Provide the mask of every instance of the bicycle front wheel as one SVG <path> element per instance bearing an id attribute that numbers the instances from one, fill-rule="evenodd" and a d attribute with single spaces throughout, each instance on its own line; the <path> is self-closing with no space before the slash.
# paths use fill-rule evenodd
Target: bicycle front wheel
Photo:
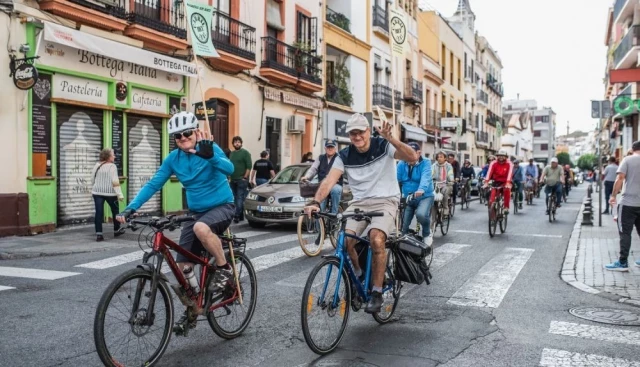
<path id="1" fill-rule="evenodd" d="M 239 290 L 234 279 L 230 280 L 233 284 L 220 294 L 220 301 L 213 305 L 207 313 L 207 320 L 214 333 L 220 337 L 226 339 L 233 339 L 240 335 L 246 328 L 251 320 L 255 310 L 257 297 L 257 280 L 255 271 L 251 263 L 244 253 L 234 253 L 235 266 L 239 285 Z M 242 295 L 242 303 L 241 305 L 239 295 Z M 227 256 L 229 264 L 231 263 L 228 256 Z M 218 295 L 207 295 L 215 297 Z"/>
<path id="2" fill-rule="evenodd" d="M 304 338 L 310 349 L 317 354 L 322 355 L 332 352 L 339 344 L 344 335 L 350 313 L 351 293 L 351 287 L 345 268 L 341 273 L 338 259 L 332 258 L 323 261 L 314 267 L 309 276 L 304 289 L 301 305 L 301 322 Z M 340 287 L 336 293 L 337 286 Z"/>
<path id="3" fill-rule="evenodd" d="M 297 227 L 297 232 L 299 243 L 304 253 L 308 256 L 313 257 L 318 255 L 321 251 L 324 243 L 325 235 L 325 226 L 323 218 L 309 218 L 306 214 L 301 214 L 299 217 Z"/>
<path id="4" fill-rule="evenodd" d="M 440 226 L 441 232 L 443 236 L 447 234 L 448 232 L 450 221 L 451 215 L 449 215 L 445 216 L 443 211 L 445 210 L 441 208 L 440 216 L 441 220 L 440 222 Z"/>
<path id="5" fill-rule="evenodd" d="M 505 233 L 506 229 L 507 229 L 508 215 L 503 214 L 499 224 L 501 233 Z M 514 206 L 516 206 L 515 204 Z"/>
<path id="6" fill-rule="evenodd" d="M 152 274 L 142 269 L 135 268 L 128 271 L 119 276 L 107 287 L 100 300 L 97 307 L 94 322 L 94 340 L 98 355 L 104 365 L 111 367 L 119 367 L 127 365 L 136 366 L 151 366 L 156 364 L 167 348 L 171 335 L 171 330 L 173 323 L 173 304 L 171 295 L 166 283 L 162 281 L 158 281 L 153 310 L 149 309 L 151 293 Z M 145 321 L 150 314 L 149 322 Z"/>
<path id="7" fill-rule="evenodd" d="M 496 232 L 497 226 L 497 221 L 496 204 L 494 203 L 490 205 L 489 204 L 488 215 L 489 219 L 488 221 L 489 231 L 490 237 L 494 237 Z"/>

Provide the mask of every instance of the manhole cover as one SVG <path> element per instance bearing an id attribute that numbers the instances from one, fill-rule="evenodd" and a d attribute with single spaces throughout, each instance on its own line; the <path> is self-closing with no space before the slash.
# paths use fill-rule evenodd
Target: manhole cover
<path id="1" fill-rule="evenodd" d="M 629 311 L 616 309 L 593 307 L 582 307 L 578 308 L 573 308 L 568 311 L 572 314 L 577 317 L 601 323 L 630 326 L 640 326 L 640 315 Z"/>

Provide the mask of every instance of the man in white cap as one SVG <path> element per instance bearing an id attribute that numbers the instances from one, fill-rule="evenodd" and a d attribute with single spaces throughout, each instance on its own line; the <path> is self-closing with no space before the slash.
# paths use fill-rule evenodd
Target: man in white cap
<path id="1" fill-rule="evenodd" d="M 563 168 L 558 165 L 558 160 L 555 156 L 551 160 L 551 164 L 545 167 L 542 173 L 540 180 L 540 184 L 545 183 L 546 178 L 545 192 L 546 196 L 547 209 L 546 214 L 549 212 L 548 207 L 548 202 L 549 194 L 554 190 L 556 197 L 556 205 L 558 208 L 561 207 L 562 197 L 562 190 L 564 183 L 564 175 Z"/>
<path id="2" fill-rule="evenodd" d="M 368 235 L 373 253 L 372 280 L 373 285 L 371 298 L 364 309 L 368 313 L 376 313 L 380 311 L 383 302 L 382 291 L 386 265 L 385 241 L 395 226 L 395 217 L 398 209 L 400 193 L 396 172 L 395 158 L 411 163 L 418 162 L 418 155 L 414 149 L 392 136 L 392 126 L 384 121 L 381 127 L 375 127 L 380 137 L 373 137 L 367 119 L 362 114 L 356 113 L 348 120 L 346 127 L 351 143 L 348 147 L 340 151 L 328 175 L 319 187 L 314 199 L 305 209 L 307 215 L 320 210 L 320 204 L 327 196 L 332 188 L 340 179 L 345 172 L 354 198 L 347 211 L 352 212 L 357 209 L 369 212 L 383 212 L 385 216 L 372 218 L 370 225 L 363 221 L 348 221 L 346 231 L 359 236 Z M 359 267 L 358 255 L 355 249 L 355 240 L 349 239 L 346 244 L 356 275 L 361 276 L 363 270 Z"/>

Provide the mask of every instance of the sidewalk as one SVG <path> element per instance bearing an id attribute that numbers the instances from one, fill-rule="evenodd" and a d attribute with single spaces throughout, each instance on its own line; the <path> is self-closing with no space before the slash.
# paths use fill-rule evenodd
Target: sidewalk
<path id="1" fill-rule="evenodd" d="M 583 216 L 584 204 L 576 221 L 565 259 L 562 274 L 563 279 L 579 289 L 590 293 L 613 297 L 621 302 L 625 302 L 640 305 L 640 268 L 632 264 L 640 258 L 640 241 L 635 230 L 632 234 L 632 244 L 629 259 L 630 268 L 628 272 L 609 271 L 604 269 L 604 265 L 617 261 L 619 254 L 619 236 L 616 223 L 611 215 L 602 214 L 602 227 L 598 226 L 598 212 L 602 210 L 598 204 L 598 194 L 594 190 L 592 194 L 593 214 L 593 226 L 581 225 Z M 603 208 L 604 206 L 604 193 L 603 195 Z"/>

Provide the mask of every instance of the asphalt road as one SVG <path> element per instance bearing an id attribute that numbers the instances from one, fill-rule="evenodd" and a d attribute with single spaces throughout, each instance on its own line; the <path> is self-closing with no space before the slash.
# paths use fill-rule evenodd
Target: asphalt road
<path id="1" fill-rule="evenodd" d="M 579 291 L 560 280 L 560 272 L 567 245 L 585 190 L 584 186 L 572 192 L 568 203 L 559 209 L 557 222 L 548 224 L 542 199 L 510 218 L 507 232 L 492 239 L 488 236 L 486 207 L 475 201 L 467 211 L 457 210 L 448 235 L 435 235 L 434 275 L 431 285 L 408 286 L 398 305 L 394 322 L 380 326 L 365 312 L 352 313 L 345 337 L 336 352 L 321 358 L 310 351 L 303 339 L 300 323 L 300 305 L 304 283 L 310 270 L 319 260 L 298 254 L 293 228 L 266 227 L 260 235 L 246 226 L 236 227 L 236 232 L 253 232 L 247 253 L 259 266 L 257 308 L 251 323 L 242 336 L 230 341 L 217 338 L 204 320 L 187 338 L 172 336 L 169 347 L 158 366 L 464 366 L 566 366 L 635 365 L 627 362 L 640 363 L 640 333 L 635 328 L 594 323 L 570 315 L 567 310 L 577 306 L 612 307 L 634 311 L 639 309 Z M 77 266 L 139 251 L 133 242 L 130 248 L 73 255 L 0 261 L 0 366 L 101 366 L 93 342 L 93 320 L 97 303 L 103 291 L 117 275 L 135 266 L 135 259 L 125 263 L 103 261 L 104 269 L 93 269 Z M 7 270 L 7 268 L 41 269 L 45 272 Z M 182 306 L 176 302 L 176 319 L 182 312 Z M 52 273 L 47 271 L 71 272 L 76 274 Z"/>

